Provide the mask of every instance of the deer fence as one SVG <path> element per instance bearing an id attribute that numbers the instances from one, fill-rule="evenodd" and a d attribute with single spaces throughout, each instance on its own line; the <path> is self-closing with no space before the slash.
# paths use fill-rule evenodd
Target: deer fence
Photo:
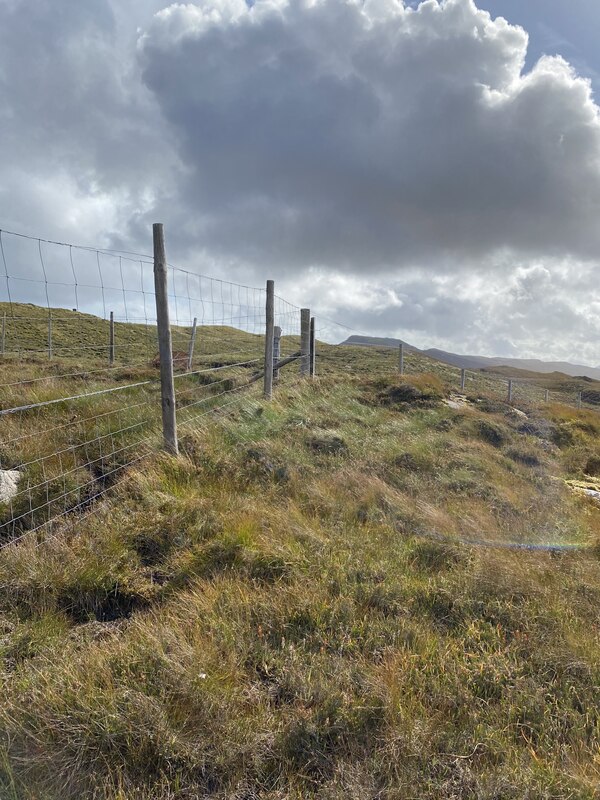
<path id="1" fill-rule="evenodd" d="M 405 346 L 371 348 L 368 359 L 359 348 L 319 343 L 344 338 L 352 329 L 325 316 L 317 318 L 276 294 L 273 280 L 261 289 L 181 269 L 167 262 L 162 224 L 153 226 L 153 255 L 83 247 L 0 231 L 0 356 L 0 548 L 12 546 L 29 537 L 41 542 L 56 526 L 72 520 L 127 477 L 128 470 L 161 446 L 177 454 L 179 433 L 199 427 L 211 415 L 224 413 L 250 396 L 270 399 L 279 382 L 315 377 L 316 372 L 370 376 L 413 375 L 431 371 L 459 392 L 517 405 L 553 401 L 587 407 L 585 394 L 549 391 L 531 381 L 504 379 L 484 371 L 469 371 L 435 361 Z"/>
<path id="2" fill-rule="evenodd" d="M 0 547 L 12 546 L 30 536 L 40 541 L 58 524 L 77 519 L 76 513 L 91 507 L 97 499 L 126 478 L 128 469 L 163 444 L 173 452 L 177 452 L 177 429 L 200 424 L 202 418 L 229 408 L 260 388 L 268 397 L 284 366 L 299 361 L 301 376 L 309 370 L 309 353 L 301 350 L 307 335 L 300 326 L 307 313 L 275 294 L 272 281 L 263 289 L 189 272 L 166 263 L 162 226 L 154 226 L 154 256 L 87 248 L 0 231 L 0 258 L 4 273 L 0 336 Z M 267 349 L 266 329 L 277 334 L 275 350 L 273 336 Z"/>

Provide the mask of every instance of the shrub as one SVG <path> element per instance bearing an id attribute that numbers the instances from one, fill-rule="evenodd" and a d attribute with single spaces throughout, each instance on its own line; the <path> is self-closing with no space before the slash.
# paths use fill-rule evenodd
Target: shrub
<path id="1" fill-rule="evenodd" d="M 584 473 L 590 476 L 595 477 L 600 477 L 600 455 L 591 455 L 588 459 L 584 468 Z"/>
<path id="2" fill-rule="evenodd" d="M 496 423 L 491 422 L 487 420 L 478 420 L 475 424 L 475 430 L 478 437 L 487 443 L 495 447 L 500 447 L 509 441 L 509 433 L 506 428 Z"/>
<path id="3" fill-rule="evenodd" d="M 512 460 L 525 466 L 534 467 L 540 466 L 540 460 L 536 453 L 532 451 L 519 448 L 512 448 L 507 451 L 506 455 Z"/>

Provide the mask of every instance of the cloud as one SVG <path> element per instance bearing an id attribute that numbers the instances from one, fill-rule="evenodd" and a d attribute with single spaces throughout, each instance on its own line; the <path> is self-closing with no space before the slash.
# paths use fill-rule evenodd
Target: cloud
<path id="1" fill-rule="evenodd" d="M 0 136 L 4 160 L 0 199 L 3 211 L 3 225 L 33 232 L 46 231 L 80 240 L 92 236 L 107 241 L 121 229 L 127 228 L 131 217 L 159 193 L 156 186 L 167 177 L 159 171 L 160 163 L 176 164 L 176 153 L 170 149 L 164 158 L 162 123 L 153 99 L 140 81 L 135 58 L 136 25 L 125 25 L 125 16 L 108 0 L 64 0 L 27 3 L 22 0 L 8 0 L 0 5 L 0 120 L 2 124 Z M 155 12 L 163 3 L 154 3 Z"/>
<path id="2" fill-rule="evenodd" d="M 38 0 L 5 0 L 0 5 L 0 141 L 5 163 L 0 184 L 1 226 L 63 240 L 148 251 L 152 221 L 165 221 L 170 260 L 197 271 L 257 285 L 274 276 L 280 294 L 367 333 L 402 336 L 418 345 L 492 354 L 542 355 L 600 362 L 594 343 L 600 335 L 600 294 L 594 285 L 600 241 L 600 122 L 590 85 L 562 57 L 545 57 L 525 71 L 528 36 L 521 28 L 478 9 L 472 0 L 453 0 L 404 3 L 391 0 L 215 0 L 166 6 L 165 0 Z M 31 270 L 31 260 L 13 255 L 12 271 Z M 329 325 L 330 338 L 344 338 L 346 331 Z"/>
<path id="3" fill-rule="evenodd" d="M 543 57 L 527 75 L 522 72 L 528 40 L 525 31 L 476 8 L 471 0 L 425 1 L 415 9 L 391 0 L 368 0 L 362 3 L 339 0 L 260 0 L 250 7 L 242 0 L 225 0 L 197 5 L 174 5 L 158 13 L 139 43 L 143 78 L 169 123 L 180 157 L 189 167 L 189 177 L 180 188 L 181 200 L 197 214 L 197 236 L 212 254 L 291 271 L 312 264 L 357 273 L 388 273 L 416 265 L 436 272 L 496 264 L 495 254 L 504 251 L 533 256 L 593 258 L 600 244 L 600 230 L 595 223 L 600 209 L 600 123 L 589 83 L 576 75 L 563 59 Z"/>

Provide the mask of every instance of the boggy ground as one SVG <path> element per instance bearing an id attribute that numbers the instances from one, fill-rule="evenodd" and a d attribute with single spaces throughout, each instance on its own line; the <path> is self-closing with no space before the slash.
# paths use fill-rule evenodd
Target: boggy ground
<path id="1" fill-rule="evenodd" d="M 269 405 L 254 395 L 181 434 L 181 456 L 151 455 L 107 498 L 44 541 L 28 539 L 0 552 L 0 797 L 24 800 L 170 800 L 206 798 L 282 800 L 303 798 L 529 800 L 599 797 L 600 774 L 600 510 L 564 485 L 564 477 L 583 478 L 599 454 L 600 414 L 554 405 L 541 411 L 523 407 L 527 420 L 496 400 L 474 394 L 457 410 L 442 403 L 451 390 L 438 375 L 370 378 L 331 370 L 317 381 L 281 386 Z M 459 544 L 457 539 L 489 543 L 577 544 L 581 550 L 538 552 Z"/>

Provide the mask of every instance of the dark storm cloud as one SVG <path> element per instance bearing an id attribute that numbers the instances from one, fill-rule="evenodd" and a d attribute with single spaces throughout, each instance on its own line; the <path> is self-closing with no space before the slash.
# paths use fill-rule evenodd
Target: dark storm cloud
<path id="1" fill-rule="evenodd" d="M 0 142 L 4 159 L 0 191 L 1 227 L 72 241 L 148 251 L 152 221 L 165 221 L 169 256 L 190 269 L 255 284 L 275 276 L 280 294 L 370 334 L 403 336 L 417 344 L 489 353 L 556 356 L 599 363 L 600 297 L 594 278 L 600 243 L 600 123 L 589 85 L 561 58 L 542 58 L 525 71 L 526 31 L 478 10 L 471 0 L 403 4 L 389 0 L 342 1 L 259 0 L 250 7 L 242 0 L 213 0 L 167 7 L 163 0 L 35 0 L 5 0 L 0 5 Z M 11 270 L 31 271 L 31 259 L 14 256 Z M 327 335 L 340 340 L 346 332 L 330 325 Z"/>
<path id="2" fill-rule="evenodd" d="M 483 261 L 502 248 L 532 255 L 594 257 L 600 244 L 596 220 L 600 211 L 600 125 L 589 87 L 562 59 L 542 59 L 529 74 L 521 74 L 528 40 L 524 31 L 478 10 L 470 0 L 449 0 L 442 5 L 430 0 L 413 10 L 395 2 L 262 2 L 250 7 L 241 1 L 173 6 L 157 15 L 140 48 L 145 80 L 170 123 L 182 158 L 191 168 L 190 180 L 182 186 L 182 199 L 200 213 L 199 233 L 209 250 L 251 262 L 289 267 L 308 263 L 360 272 L 367 270 L 389 271 L 414 264 L 437 270 Z"/>

